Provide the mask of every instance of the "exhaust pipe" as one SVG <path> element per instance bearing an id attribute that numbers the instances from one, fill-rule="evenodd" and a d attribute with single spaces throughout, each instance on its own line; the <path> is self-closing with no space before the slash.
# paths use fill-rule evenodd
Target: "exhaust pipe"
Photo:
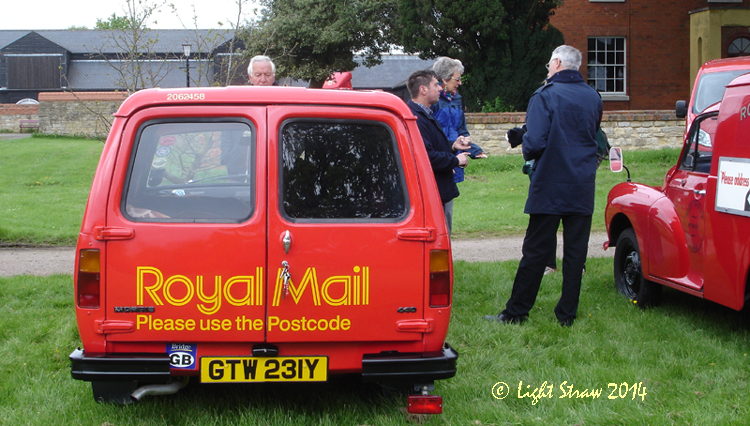
<path id="1" fill-rule="evenodd" d="M 131 398 L 136 402 L 147 396 L 160 395 L 167 395 L 176 393 L 186 385 L 189 379 L 187 376 L 183 376 L 179 381 L 174 381 L 168 384 L 152 384 L 143 386 L 137 389 L 131 394 Z"/>

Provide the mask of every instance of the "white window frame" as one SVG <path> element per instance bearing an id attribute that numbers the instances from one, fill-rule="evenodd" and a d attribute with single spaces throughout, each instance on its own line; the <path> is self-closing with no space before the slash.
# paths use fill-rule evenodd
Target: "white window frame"
<path id="1" fill-rule="evenodd" d="M 623 36 L 591 36 L 587 38 L 587 83 L 591 85 L 601 93 L 603 100 L 608 101 L 625 101 L 629 100 L 627 93 L 627 38 Z M 621 51 L 617 50 L 611 53 L 621 53 L 622 59 L 622 63 L 606 63 L 606 56 L 607 50 L 602 51 L 598 50 L 592 51 L 588 50 L 588 41 L 592 39 L 622 39 L 623 42 Z M 622 71 L 622 77 L 607 78 L 606 74 L 603 78 L 596 78 L 592 69 L 592 64 L 589 63 L 588 56 L 592 54 L 596 55 L 597 53 L 601 54 L 605 54 L 605 61 L 601 66 L 604 70 L 608 67 L 621 67 Z M 622 91 L 606 91 L 607 79 L 617 81 L 622 81 Z M 602 84 L 595 84 L 600 81 Z M 594 84 L 591 84 L 593 80 Z"/>

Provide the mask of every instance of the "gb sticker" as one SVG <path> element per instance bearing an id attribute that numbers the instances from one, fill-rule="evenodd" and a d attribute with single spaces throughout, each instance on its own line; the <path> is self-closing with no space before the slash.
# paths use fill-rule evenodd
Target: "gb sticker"
<path id="1" fill-rule="evenodd" d="M 166 350 L 170 358 L 171 369 L 188 369 L 192 370 L 196 369 L 196 365 L 197 345 L 193 344 L 177 344 L 174 343 L 166 345 Z"/>

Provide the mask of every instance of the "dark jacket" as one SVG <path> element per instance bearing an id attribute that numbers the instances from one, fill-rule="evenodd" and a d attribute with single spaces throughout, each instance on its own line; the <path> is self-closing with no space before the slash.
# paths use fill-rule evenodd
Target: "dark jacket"
<path id="1" fill-rule="evenodd" d="M 421 107 L 410 99 L 407 103 L 416 117 L 418 126 L 431 164 L 442 202 L 444 204 L 459 196 L 458 188 L 453 178 L 453 168 L 458 167 L 458 160 L 453 152 L 452 147 L 441 127 L 432 115 L 428 115 Z"/>
<path id="2" fill-rule="evenodd" d="M 524 210 L 526 214 L 581 215 L 592 215 L 594 208 L 595 180 L 597 165 L 597 144 L 595 136 L 602 117 L 602 101 L 600 95 L 584 82 L 579 72 L 574 70 L 562 70 L 547 80 L 547 84 L 535 91 L 529 102 L 526 118 L 527 131 L 523 138 L 522 148 L 524 159 L 535 160 L 528 198 Z"/>

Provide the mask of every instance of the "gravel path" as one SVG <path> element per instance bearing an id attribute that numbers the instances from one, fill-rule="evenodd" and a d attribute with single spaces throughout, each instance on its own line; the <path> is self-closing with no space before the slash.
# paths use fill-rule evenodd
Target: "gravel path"
<path id="1" fill-rule="evenodd" d="M 57 247 L 53 248 L 0 248 L 0 276 L 6 277 L 16 275 L 38 275 L 43 276 L 55 274 L 72 274 L 74 269 L 75 251 L 74 247 Z M 453 247 L 454 259 L 472 262 L 481 262 L 502 261 L 520 259 L 523 236 L 515 237 L 453 240 Z M 614 249 L 603 251 L 602 243 L 608 239 L 605 233 L 596 233 L 591 235 L 589 242 L 589 257 L 613 257 Z M 558 235 L 558 258 L 562 253 L 562 238 Z"/>

